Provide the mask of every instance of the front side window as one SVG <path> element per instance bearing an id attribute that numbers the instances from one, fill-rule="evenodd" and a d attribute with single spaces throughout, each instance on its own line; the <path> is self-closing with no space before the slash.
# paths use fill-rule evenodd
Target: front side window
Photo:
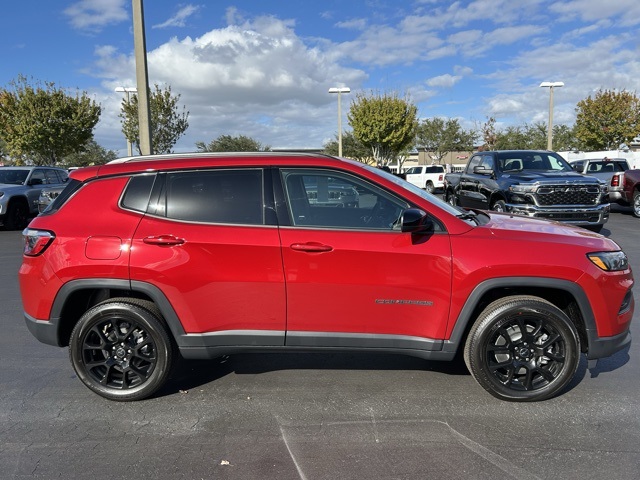
<path id="1" fill-rule="evenodd" d="M 326 228 L 390 230 L 399 229 L 399 222 L 403 211 L 409 206 L 406 202 L 375 186 L 350 175 L 340 172 L 300 169 L 302 170 L 283 170 L 282 175 L 286 198 L 293 225 Z"/>
<path id="2" fill-rule="evenodd" d="M 167 174 L 162 201 L 166 217 L 178 220 L 194 222 L 257 225 L 264 225 L 263 204 L 263 180 L 262 169 L 222 169 L 220 170 L 179 172 Z"/>

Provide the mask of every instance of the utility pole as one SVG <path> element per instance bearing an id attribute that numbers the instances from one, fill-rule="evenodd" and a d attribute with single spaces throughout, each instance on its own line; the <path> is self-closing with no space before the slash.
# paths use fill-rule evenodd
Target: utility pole
<path id="1" fill-rule="evenodd" d="M 143 5 L 142 0 L 132 0 L 133 20 L 134 44 L 136 71 L 136 77 L 138 101 L 138 116 L 139 126 L 140 148 L 142 155 L 148 155 L 153 154 L 152 150 L 148 79 L 147 60 Z"/>

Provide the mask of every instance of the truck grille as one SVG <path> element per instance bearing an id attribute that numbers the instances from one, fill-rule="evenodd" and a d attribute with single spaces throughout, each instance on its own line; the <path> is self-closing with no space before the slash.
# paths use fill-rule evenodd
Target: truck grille
<path id="1" fill-rule="evenodd" d="M 600 196 L 601 194 L 599 185 L 546 185 L 539 187 L 535 195 L 536 203 L 541 206 L 566 205 L 598 205 L 600 202 Z"/>

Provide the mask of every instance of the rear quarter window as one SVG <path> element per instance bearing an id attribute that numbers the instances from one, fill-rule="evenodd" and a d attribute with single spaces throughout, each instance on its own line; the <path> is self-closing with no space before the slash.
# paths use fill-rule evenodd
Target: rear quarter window
<path id="1" fill-rule="evenodd" d="M 121 206 L 124 208 L 142 212 L 146 212 L 148 206 L 151 193 L 156 178 L 156 174 L 150 175 L 140 175 L 132 177 L 129 182 L 122 197 Z"/>

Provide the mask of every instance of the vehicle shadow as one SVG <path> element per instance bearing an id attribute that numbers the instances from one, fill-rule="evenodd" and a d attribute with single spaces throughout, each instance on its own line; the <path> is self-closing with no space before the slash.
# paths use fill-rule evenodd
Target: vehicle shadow
<path id="1" fill-rule="evenodd" d="M 270 372 L 289 370 L 354 370 L 387 371 L 391 370 L 406 371 L 430 371 L 450 375 L 470 375 L 463 360 L 457 357 L 452 361 L 431 361 L 404 355 L 349 352 L 303 353 L 295 352 L 285 353 L 244 353 L 225 356 L 212 360 L 179 360 L 169 382 L 154 396 L 158 397 L 188 391 L 217 380 L 233 373 L 241 375 L 253 375 Z"/>
<path id="2" fill-rule="evenodd" d="M 614 371 L 620 368 L 629 362 L 630 358 L 629 351 L 631 346 L 628 346 L 623 349 L 612 356 L 600 359 L 595 367 L 590 369 L 588 367 L 588 362 L 585 356 L 582 356 L 577 371 L 572 380 L 564 391 L 569 391 L 576 387 L 586 376 L 588 371 L 591 378 L 597 378 L 602 373 L 606 373 Z"/>

